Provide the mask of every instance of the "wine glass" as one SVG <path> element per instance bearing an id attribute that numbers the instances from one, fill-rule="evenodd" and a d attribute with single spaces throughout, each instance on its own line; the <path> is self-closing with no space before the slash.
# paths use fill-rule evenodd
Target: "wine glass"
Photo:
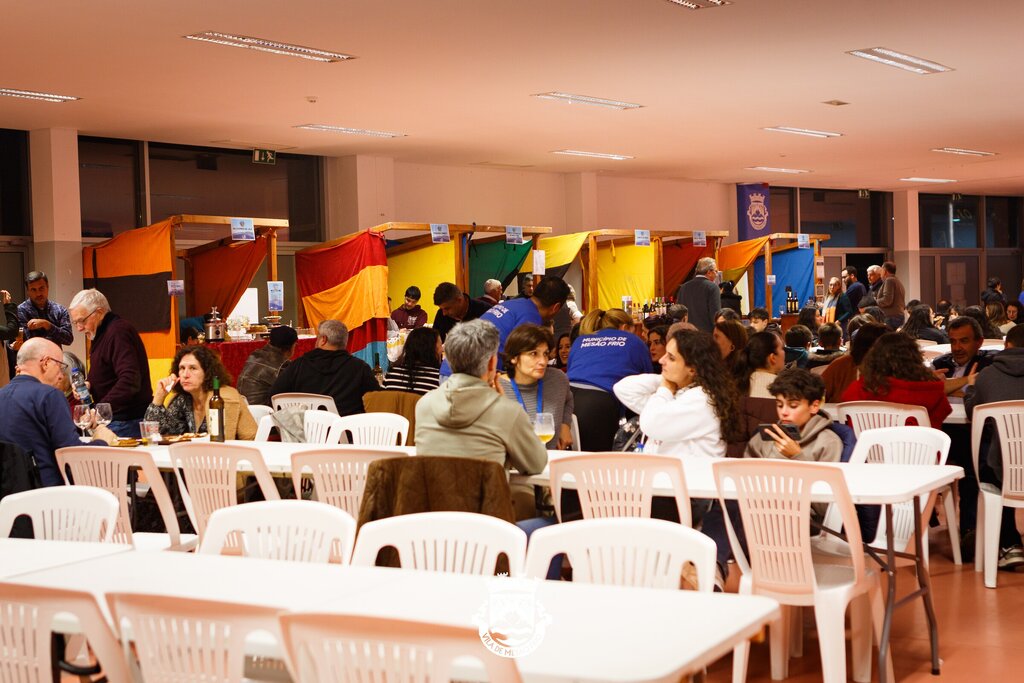
<path id="1" fill-rule="evenodd" d="M 85 431 L 91 424 L 92 418 L 89 405 L 79 404 L 74 406 L 73 411 L 73 419 L 75 423 L 82 431 L 82 438 L 84 441 L 86 436 Z"/>
<path id="2" fill-rule="evenodd" d="M 555 433 L 553 414 L 549 413 L 537 413 L 534 422 L 534 429 L 535 433 L 542 442 L 546 444 L 554 437 Z"/>
<path id="3" fill-rule="evenodd" d="M 111 423 L 112 419 L 112 409 L 110 403 L 97 403 L 95 406 L 96 411 L 97 425 L 105 426 Z"/>

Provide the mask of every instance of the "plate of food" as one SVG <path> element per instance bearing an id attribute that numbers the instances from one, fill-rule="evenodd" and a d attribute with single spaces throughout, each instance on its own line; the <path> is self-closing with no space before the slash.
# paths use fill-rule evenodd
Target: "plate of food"
<path id="1" fill-rule="evenodd" d="M 120 438 L 113 444 L 117 447 L 128 448 L 138 447 L 140 444 L 140 439 L 134 438 Z"/>

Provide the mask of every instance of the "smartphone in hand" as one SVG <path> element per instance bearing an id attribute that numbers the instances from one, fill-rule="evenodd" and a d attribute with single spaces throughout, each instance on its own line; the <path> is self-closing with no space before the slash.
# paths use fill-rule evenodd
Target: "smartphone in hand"
<path id="1" fill-rule="evenodd" d="M 789 423 L 778 423 L 777 427 L 780 427 L 785 434 L 795 441 L 799 442 L 800 438 L 800 429 L 796 425 Z M 761 424 L 757 427 L 763 441 L 773 441 L 771 434 L 776 432 L 772 428 L 772 424 Z"/>

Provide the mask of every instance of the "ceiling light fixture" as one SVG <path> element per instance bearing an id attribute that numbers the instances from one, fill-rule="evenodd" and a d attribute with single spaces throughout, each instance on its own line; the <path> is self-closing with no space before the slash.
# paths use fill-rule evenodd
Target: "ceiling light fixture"
<path id="1" fill-rule="evenodd" d="M 324 124 L 302 124 L 294 127 L 299 129 L 348 134 L 370 136 L 384 138 L 397 138 L 407 136 L 403 133 L 344 127 Z"/>
<path id="2" fill-rule="evenodd" d="M 356 57 L 342 53 L 295 45 L 254 37 L 229 34 L 212 31 L 206 31 L 199 33 L 182 36 L 187 39 L 234 47 L 250 49 L 295 57 L 321 62 L 334 62 L 350 60 Z"/>
<path id="3" fill-rule="evenodd" d="M 801 169 L 793 169 L 774 167 L 756 166 L 758 167 L 748 167 L 744 170 L 755 171 L 770 172 L 792 174 L 798 174 L 809 173 L 812 171 Z"/>
<path id="4" fill-rule="evenodd" d="M 719 7 L 732 4 L 729 0 L 667 0 L 670 2 L 688 9 L 693 10 L 703 9 L 715 7 Z"/>
<path id="5" fill-rule="evenodd" d="M 993 156 L 997 154 L 993 152 L 982 151 L 951 147 L 945 147 L 941 148 L 934 148 L 930 151 L 937 152 L 961 155 L 982 157 Z"/>
<path id="6" fill-rule="evenodd" d="M 822 131 L 787 126 L 763 127 L 765 131 L 790 133 L 818 138 L 825 138 L 842 137 L 843 134 L 834 132 Z"/>
<path id="7" fill-rule="evenodd" d="M 832 106 L 845 106 L 851 104 L 848 102 L 836 99 L 832 100 L 828 100 L 821 103 Z"/>
<path id="8" fill-rule="evenodd" d="M 592 152 L 573 150 L 555 150 L 551 152 L 556 154 L 596 158 L 614 160 L 627 160 L 632 159 L 635 157 L 626 155 Z"/>
<path id="9" fill-rule="evenodd" d="M 6 88 L 0 88 L 0 96 L 18 97 L 19 98 L 44 101 L 56 103 L 60 103 L 79 100 L 79 97 L 33 91 L 29 91 Z"/>
<path id="10" fill-rule="evenodd" d="M 848 54 L 922 75 L 952 71 L 953 69 L 935 62 L 899 52 L 883 47 L 875 47 L 849 51 Z"/>
<path id="11" fill-rule="evenodd" d="M 643 108 L 643 105 L 628 102 L 575 94 L 559 92 L 547 92 L 549 93 L 534 94 L 533 97 L 552 100 L 560 101 L 572 104 L 584 104 L 620 110 L 626 110 Z"/>
<path id="12" fill-rule="evenodd" d="M 898 179 L 901 180 L 899 181 L 925 183 L 948 183 L 957 182 L 955 179 L 945 179 L 921 177 L 907 177 Z"/>

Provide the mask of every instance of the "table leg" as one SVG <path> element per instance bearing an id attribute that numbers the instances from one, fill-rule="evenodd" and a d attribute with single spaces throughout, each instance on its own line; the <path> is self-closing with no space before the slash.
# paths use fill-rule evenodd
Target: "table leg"
<path id="1" fill-rule="evenodd" d="M 886 662 L 889 654 L 891 629 L 896 603 L 896 561 L 894 544 L 893 515 L 892 504 L 884 505 L 886 524 L 886 566 L 884 567 L 887 578 L 887 595 L 883 625 L 879 646 L 879 654 L 878 658 L 880 683 L 888 683 Z"/>
<path id="2" fill-rule="evenodd" d="M 938 650 L 938 633 L 936 616 L 934 610 L 931 594 L 930 576 L 927 567 L 924 562 L 924 544 L 928 540 L 924 536 L 921 520 L 921 502 L 919 496 L 915 496 L 913 501 L 914 506 L 915 569 L 917 576 L 919 589 L 923 600 L 929 627 L 932 658 L 932 675 L 940 675 L 940 666 Z M 954 519 L 951 523 L 955 523 Z"/>

